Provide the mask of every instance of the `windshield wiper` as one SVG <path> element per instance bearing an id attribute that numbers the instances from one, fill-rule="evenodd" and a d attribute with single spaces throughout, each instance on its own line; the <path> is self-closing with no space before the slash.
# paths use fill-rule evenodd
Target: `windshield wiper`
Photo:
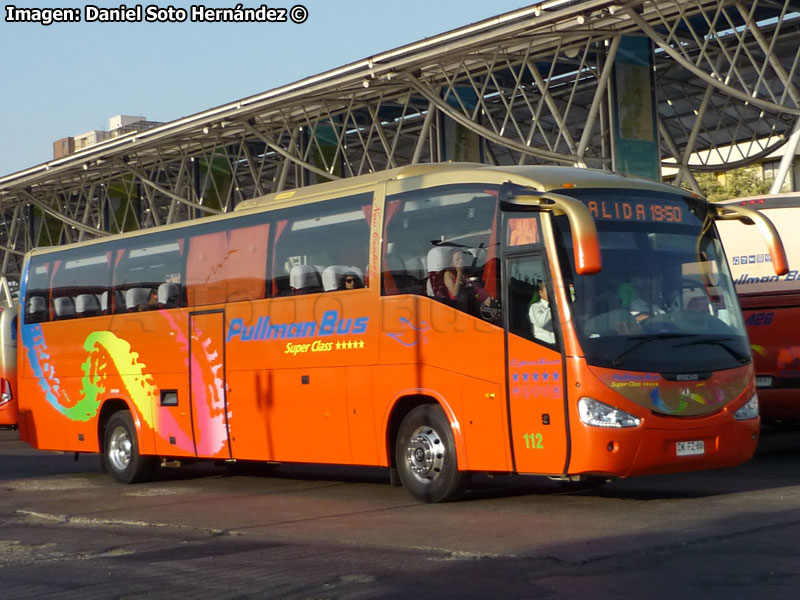
<path id="1" fill-rule="evenodd" d="M 658 333 L 654 334 L 627 336 L 627 340 L 636 340 L 634 344 L 627 348 L 611 361 L 611 365 L 616 368 L 622 366 L 625 357 L 644 344 L 652 341 L 664 339 L 671 339 L 683 337 L 692 337 L 692 334 L 678 333 Z"/>
<path id="2" fill-rule="evenodd" d="M 727 336 L 722 337 L 703 337 L 681 344 L 677 344 L 675 347 L 691 346 L 696 345 L 702 345 L 706 344 L 711 345 L 717 345 L 725 350 L 737 360 L 741 364 L 745 364 L 751 361 L 749 354 L 744 354 L 731 345 L 724 343 L 734 341 L 738 338 Z"/>

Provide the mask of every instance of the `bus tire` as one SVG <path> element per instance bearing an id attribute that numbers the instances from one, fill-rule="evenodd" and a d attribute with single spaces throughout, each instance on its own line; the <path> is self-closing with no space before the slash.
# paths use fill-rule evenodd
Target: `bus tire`
<path id="1" fill-rule="evenodd" d="M 113 414 L 109 419 L 104 433 L 103 462 L 115 480 L 121 483 L 135 483 L 145 481 L 151 478 L 156 462 L 156 457 L 150 456 L 142 456 L 139 452 L 136 431 L 130 411 L 122 410 Z"/>
<path id="2" fill-rule="evenodd" d="M 457 499 L 463 491 L 467 481 L 466 473 L 458 470 L 457 458 L 452 430 L 443 410 L 437 404 L 426 404 L 417 407 L 408 413 L 401 423 L 397 435 L 395 449 L 395 462 L 400 480 L 413 497 L 424 502 L 445 502 Z"/>

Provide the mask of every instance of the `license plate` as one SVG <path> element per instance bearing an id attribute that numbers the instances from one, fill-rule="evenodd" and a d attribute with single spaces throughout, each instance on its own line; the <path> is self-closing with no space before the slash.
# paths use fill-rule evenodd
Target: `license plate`
<path id="1" fill-rule="evenodd" d="M 683 456 L 700 455 L 704 454 L 704 443 L 703 439 L 698 441 L 681 441 L 677 442 L 676 449 L 677 456 Z"/>
<path id="2" fill-rule="evenodd" d="M 759 388 L 770 388 L 774 385 L 772 376 L 756 376 L 756 386 Z"/>

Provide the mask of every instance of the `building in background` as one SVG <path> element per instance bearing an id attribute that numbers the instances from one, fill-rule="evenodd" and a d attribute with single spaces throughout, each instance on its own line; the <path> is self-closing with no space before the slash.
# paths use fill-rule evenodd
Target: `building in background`
<path id="1" fill-rule="evenodd" d="M 106 140 L 116 138 L 135 131 L 140 131 L 154 127 L 161 124 L 160 122 L 148 121 L 146 117 L 142 116 L 117 115 L 109 119 L 109 130 L 93 130 L 76 136 L 72 136 L 56 140 L 53 144 L 53 155 L 54 159 L 62 158 L 88 147 L 101 143 Z"/>

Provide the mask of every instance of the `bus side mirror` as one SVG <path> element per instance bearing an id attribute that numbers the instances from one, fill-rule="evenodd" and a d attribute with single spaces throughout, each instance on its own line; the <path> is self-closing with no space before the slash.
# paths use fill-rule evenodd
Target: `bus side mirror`
<path id="1" fill-rule="evenodd" d="M 737 220 L 747 225 L 756 225 L 766 242 L 771 257 L 774 270 L 777 275 L 785 275 L 789 270 L 788 259 L 780 236 L 771 220 L 759 211 L 736 205 L 713 205 L 712 207 L 715 211 L 715 218 L 719 220 Z"/>
<path id="2" fill-rule="evenodd" d="M 575 272 L 584 275 L 597 273 L 602 269 L 602 263 L 600 249 L 594 218 L 584 204 L 574 198 L 556 193 L 545 192 L 539 195 L 515 195 L 504 200 L 513 206 L 524 207 L 536 206 L 541 210 L 563 213 L 567 216 L 572 233 L 573 248 L 575 259 Z"/>

